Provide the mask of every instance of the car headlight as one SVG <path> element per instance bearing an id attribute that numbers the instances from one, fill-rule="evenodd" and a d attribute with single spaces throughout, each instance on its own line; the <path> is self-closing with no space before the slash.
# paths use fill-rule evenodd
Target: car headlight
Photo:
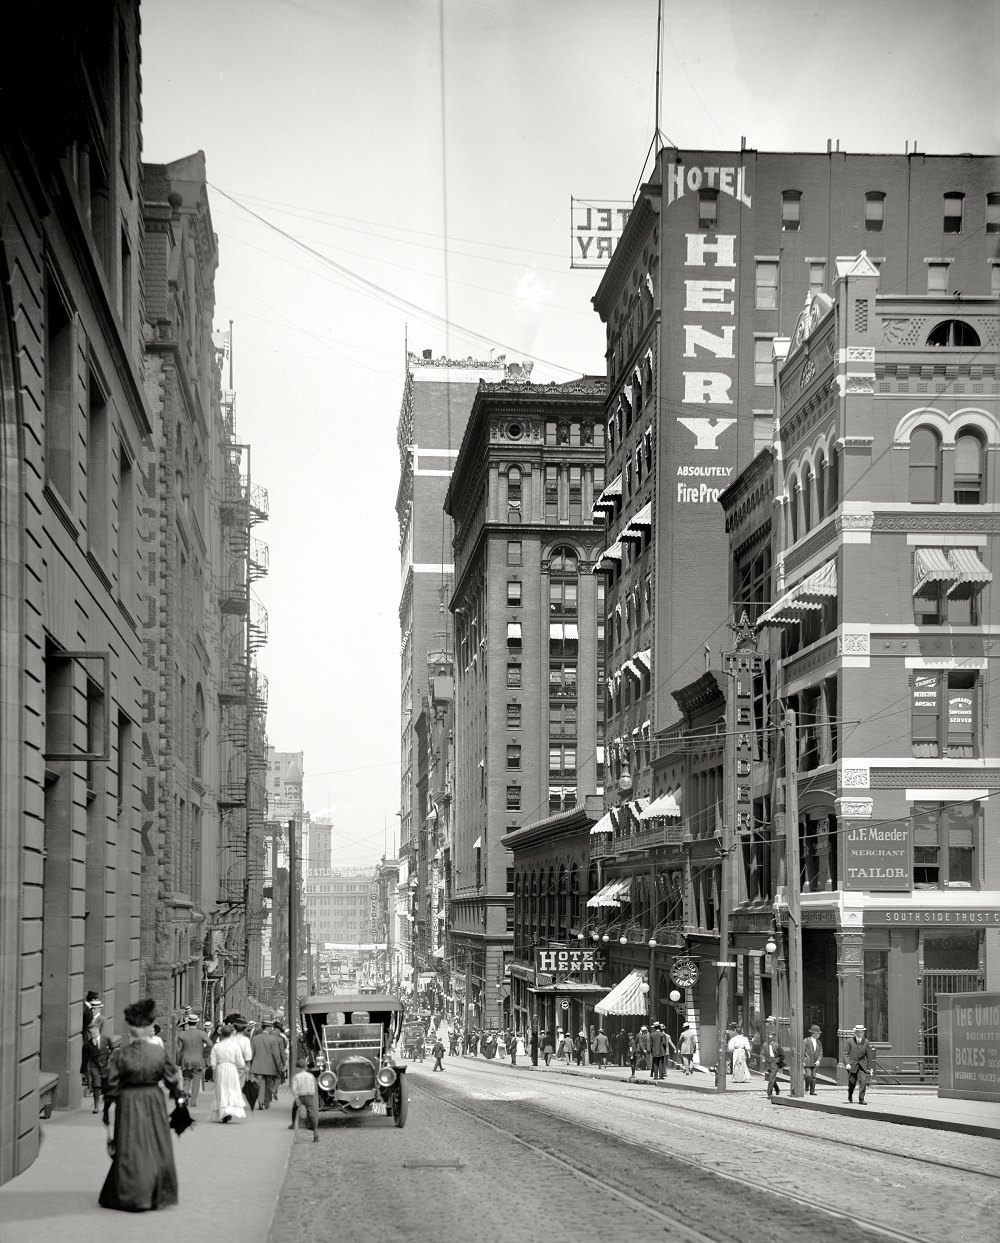
<path id="1" fill-rule="evenodd" d="M 317 1078 L 318 1086 L 325 1092 L 332 1092 L 336 1088 L 337 1080 L 337 1076 L 331 1070 L 323 1070 Z"/>
<path id="2" fill-rule="evenodd" d="M 387 1089 L 391 1087 L 396 1081 L 397 1077 L 397 1073 L 391 1065 L 386 1064 L 381 1067 L 377 1074 L 377 1081 L 382 1088 Z"/>

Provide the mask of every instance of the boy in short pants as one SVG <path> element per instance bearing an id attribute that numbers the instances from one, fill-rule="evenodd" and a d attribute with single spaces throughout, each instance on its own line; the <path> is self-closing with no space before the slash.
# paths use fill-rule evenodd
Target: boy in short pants
<path id="1" fill-rule="evenodd" d="M 318 1129 L 318 1089 L 316 1079 L 307 1069 L 308 1062 L 304 1055 L 300 1055 L 296 1062 L 296 1072 L 291 1081 L 291 1090 L 295 1100 L 292 1105 L 291 1122 L 289 1129 L 295 1129 L 297 1117 L 300 1109 L 304 1113 L 313 1132 L 313 1142 L 319 1142 Z"/>

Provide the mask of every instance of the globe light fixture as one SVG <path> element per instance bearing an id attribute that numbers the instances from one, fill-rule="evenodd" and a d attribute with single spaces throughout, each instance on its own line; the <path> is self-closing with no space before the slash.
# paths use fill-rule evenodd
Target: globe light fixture
<path id="1" fill-rule="evenodd" d="M 619 938 L 619 943 L 623 946 L 627 945 L 628 941 L 627 936 L 623 935 Z"/>
<path id="2" fill-rule="evenodd" d="M 592 939 L 596 942 L 600 940 L 600 934 L 596 930 L 592 932 Z"/>
<path id="3" fill-rule="evenodd" d="M 601 939 L 603 943 L 607 943 L 610 941 L 610 937 L 608 933 L 604 933 Z"/>
<path id="4" fill-rule="evenodd" d="M 650 986 L 649 986 L 648 982 L 644 981 L 640 985 L 640 990 L 644 995 L 648 994 Z"/>
<path id="5" fill-rule="evenodd" d="M 769 954 L 774 954 L 777 949 L 777 945 L 773 935 L 769 935 L 768 940 L 765 945 L 765 951 Z"/>
<path id="6" fill-rule="evenodd" d="M 657 945 L 657 942 L 655 938 L 651 937 L 648 942 L 648 944 L 651 949 L 655 949 Z"/>
<path id="7" fill-rule="evenodd" d="M 676 1003 L 680 1001 L 681 997 L 681 993 L 676 989 L 672 989 L 669 994 L 669 998 L 672 1003 Z"/>
<path id="8" fill-rule="evenodd" d="M 577 937 L 579 941 L 583 941 L 584 939 L 584 933 L 580 931 L 577 935 Z"/>

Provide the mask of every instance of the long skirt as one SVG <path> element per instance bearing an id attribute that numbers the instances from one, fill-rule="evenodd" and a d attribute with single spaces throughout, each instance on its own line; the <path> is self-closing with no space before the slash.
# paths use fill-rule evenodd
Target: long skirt
<path id="1" fill-rule="evenodd" d="M 116 1105 L 114 1133 L 115 1156 L 99 1197 L 101 1207 L 137 1212 L 161 1208 L 178 1203 L 178 1185 L 164 1094 L 158 1084 L 131 1087 L 123 1087 Z"/>
<path id="2" fill-rule="evenodd" d="M 738 1048 L 733 1050 L 733 1083 L 745 1083 L 750 1082 L 751 1078 L 747 1064 L 746 1050 L 742 1048 Z"/>
<path id="3" fill-rule="evenodd" d="M 214 1087 L 215 1091 L 213 1108 L 211 1117 L 215 1121 L 220 1121 L 227 1116 L 243 1119 L 246 1115 L 246 1100 L 242 1093 L 238 1069 L 232 1062 L 220 1062 L 215 1068 L 214 1079 Z"/>

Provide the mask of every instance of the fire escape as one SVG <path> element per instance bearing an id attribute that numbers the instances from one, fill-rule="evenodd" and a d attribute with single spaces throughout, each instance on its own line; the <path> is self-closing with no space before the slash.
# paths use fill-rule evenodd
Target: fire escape
<path id="1" fill-rule="evenodd" d="M 261 933 L 265 918 L 264 900 L 267 745 L 266 731 L 267 681 L 256 667 L 256 656 L 268 638 L 268 616 L 253 587 L 268 571 L 268 547 L 253 536 L 255 526 L 268 518 L 267 490 L 252 484 L 249 446 L 228 439 L 223 447 L 224 467 L 220 515 L 223 539 L 220 603 L 222 618 L 222 667 L 220 672 L 223 748 L 219 804 L 221 830 L 219 896 L 225 930 L 226 994 L 242 979 L 248 992 L 255 993 L 259 983 Z"/>

